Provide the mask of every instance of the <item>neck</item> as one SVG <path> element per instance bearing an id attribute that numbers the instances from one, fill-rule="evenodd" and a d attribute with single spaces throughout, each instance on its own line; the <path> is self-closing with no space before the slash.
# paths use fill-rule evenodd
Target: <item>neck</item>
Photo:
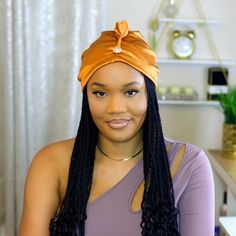
<path id="1" fill-rule="evenodd" d="M 132 155 L 120 158 L 115 158 L 117 157 L 110 156 L 104 152 L 100 146 L 98 144 L 98 148 L 101 153 L 104 156 L 114 161 L 127 161 L 132 160 L 132 159 L 137 157 L 143 150 L 143 149 L 142 147 L 139 151 Z"/>
<path id="2" fill-rule="evenodd" d="M 124 142 L 114 142 L 110 140 L 104 139 L 106 138 L 100 138 L 99 136 L 98 145 L 101 150 L 100 149 L 100 154 L 104 155 L 102 156 L 107 156 L 111 157 L 115 159 L 123 159 L 128 158 L 133 159 L 133 160 L 140 156 L 141 152 L 142 154 L 143 143 L 141 138 L 139 139 L 135 139 Z M 134 158 L 130 158 L 130 157 L 134 156 L 135 154 L 135 157 Z"/>

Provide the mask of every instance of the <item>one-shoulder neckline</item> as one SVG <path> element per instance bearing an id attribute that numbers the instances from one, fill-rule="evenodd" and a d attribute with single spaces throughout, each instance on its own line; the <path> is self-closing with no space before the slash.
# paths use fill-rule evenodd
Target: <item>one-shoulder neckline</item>
<path id="1" fill-rule="evenodd" d="M 117 188 L 118 188 L 118 186 L 122 184 L 141 164 L 142 166 L 143 160 L 144 159 L 140 159 L 129 171 L 128 173 L 124 175 L 124 177 L 119 180 L 119 181 L 106 191 L 97 197 L 93 200 L 89 201 L 87 205 L 89 207 L 95 204 L 99 201 L 103 199 L 105 197 L 112 191 Z"/>

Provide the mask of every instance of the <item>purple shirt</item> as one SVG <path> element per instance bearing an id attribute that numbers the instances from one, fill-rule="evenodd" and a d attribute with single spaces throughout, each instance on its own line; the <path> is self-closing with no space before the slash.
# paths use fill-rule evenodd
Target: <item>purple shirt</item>
<path id="1" fill-rule="evenodd" d="M 186 144 L 186 150 L 178 171 L 173 180 L 173 184 L 175 200 L 175 205 L 180 211 L 178 218 L 180 232 L 181 236 L 214 236 L 214 187 L 212 171 L 208 159 L 203 150 L 190 144 Z M 87 215 L 85 236 L 141 236 L 141 229 L 140 225 L 142 212 L 132 212 L 131 205 L 134 194 L 143 179 L 143 161 L 141 160 L 135 165 L 127 175 L 114 186 L 106 192 L 87 205 Z M 176 154 L 183 143 L 166 139 L 166 143 L 172 143 L 173 145 L 168 155 L 170 167 Z"/>

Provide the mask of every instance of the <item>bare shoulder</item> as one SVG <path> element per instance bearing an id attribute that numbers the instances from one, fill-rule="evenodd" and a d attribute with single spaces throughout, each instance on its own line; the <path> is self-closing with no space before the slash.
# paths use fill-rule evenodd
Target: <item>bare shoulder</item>
<path id="1" fill-rule="evenodd" d="M 61 179 L 65 177 L 65 172 L 67 172 L 69 168 L 71 154 L 73 149 L 74 142 L 74 138 L 69 140 L 65 140 L 50 144 L 44 147 L 36 153 L 29 167 L 27 181 L 32 178 L 40 176 L 42 180 L 44 175 L 48 175 L 44 177 L 47 178 L 50 183 L 50 181 L 54 182 L 57 181 L 58 186 L 57 186 L 59 190 L 59 184 Z"/>
<path id="2" fill-rule="evenodd" d="M 48 145 L 40 150 L 33 159 L 29 168 L 25 185 L 24 204 L 19 234 L 24 236 L 31 235 L 49 235 L 49 226 L 51 218 L 54 216 L 61 202 L 60 191 L 63 179 L 67 178 L 71 154 L 73 149 L 74 139 L 70 139 Z"/>
<path id="3" fill-rule="evenodd" d="M 52 161 L 55 165 L 55 162 L 65 161 L 69 161 L 67 159 L 70 157 L 73 149 L 75 139 L 73 138 L 74 139 L 70 139 L 57 142 L 50 144 L 39 150 L 32 161 L 33 164 L 34 162 L 41 163 L 49 163 L 49 165 Z"/>

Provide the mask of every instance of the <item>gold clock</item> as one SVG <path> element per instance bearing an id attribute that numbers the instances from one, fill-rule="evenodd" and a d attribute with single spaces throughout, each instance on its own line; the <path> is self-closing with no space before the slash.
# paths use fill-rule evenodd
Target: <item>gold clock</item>
<path id="1" fill-rule="evenodd" d="M 173 30 L 170 46 L 170 50 L 173 56 L 178 59 L 189 59 L 193 54 L 195 50 L 195 43 L 194 38 L 195 40 L 195 35 L 194 31 L 183 31 L 175 30 L 174 32 Z"/>

